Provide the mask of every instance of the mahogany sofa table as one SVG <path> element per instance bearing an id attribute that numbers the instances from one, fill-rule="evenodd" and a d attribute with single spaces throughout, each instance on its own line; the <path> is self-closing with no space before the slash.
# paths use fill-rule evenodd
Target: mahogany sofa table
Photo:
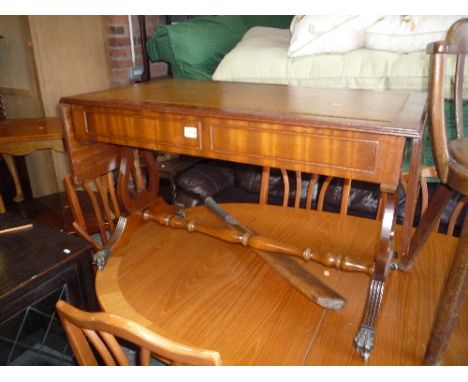
<path id="1" fill-rule="evenodd" d="M 363 90 L 319 89 L 293 86 L 180 80 L 167 79 L 61 99 L 62 114 L 65 123 L 71 126 L 78 140 L 93 151 L 93 163 L 104 163 L 106 144 L 110 144 L 170 152 L 292 170 L 378 183 L 386 197 L 379 240 L 376 246 L 375 265 L 368 293 L 368 298 L 360 330 L 356 338 L 356 347 L 366 358 L 372 349 L 375 323 L 388 273 L 395 262 L 394 237 L 396 191 L 399 183 L 406 139 L 412 139 L 412 153 L 401 255 L 405 254 L 409 243 L 417 196 L 422 142 L 426 115 L 425 110 L 426 94 Z M 74 160 L 73 149 L 70 153 L 72 171 L 78 175 L 84 165 L 82 160 Z"/>

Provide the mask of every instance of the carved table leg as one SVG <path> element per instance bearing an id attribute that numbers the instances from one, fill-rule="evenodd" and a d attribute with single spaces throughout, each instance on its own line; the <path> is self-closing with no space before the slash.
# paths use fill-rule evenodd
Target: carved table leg
<path id="1" fill-rule="evenodd" d="M 396 209 L 396 197 L 395 193 L 388 193 L 381 228 L 381 234 L 377 252 L 375 259 L 375 268 L 370 282 L 367 299 L 362 318 L 359 330 L 354 340 L 354 347 L 366 361 L 369 358 L 374 346 L 375 327 L 383 296 L 386 279 L 391 268 L 394 257 L 394 230 L 396 218 L 395 207 Z"/>
<path id="2" fill-rule="evenodd" d="M 13 179 L 15 188 L 16 194 L 13 200 L 17 203 L 18 203 L 24 200 L 24 196 L 22 188 L 17 171 L 13 156 L 9 154 L 3 154 L 3 157 L 10 173 Z"/>

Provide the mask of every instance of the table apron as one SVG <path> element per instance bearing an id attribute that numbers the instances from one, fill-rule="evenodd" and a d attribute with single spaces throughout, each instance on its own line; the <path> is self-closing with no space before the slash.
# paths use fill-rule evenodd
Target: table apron
<path id="1" fill-rule="evenodd" d="M 400 136 L 376 134 L 351 130 L 334 126 L 329 128 L 265 122 L 261 122 L 182 114 L 128 111 L 119 109 L 73 105 L 72 109 L 73 123 L 77 138 L 83 142 L 100 142 L 176 153 L 293 170 L 354 179 L 382 184 L 394 189 L 398 185 L 404 149 L 405 138 Z"/>

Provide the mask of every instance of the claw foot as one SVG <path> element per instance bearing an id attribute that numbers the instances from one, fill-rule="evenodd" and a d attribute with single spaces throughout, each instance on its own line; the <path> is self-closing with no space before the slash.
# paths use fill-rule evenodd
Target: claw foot
<path id="1" fill-rule="evenodd" d="M 111 252 L 108 248 L 102 248 L 102 249 L 96 252 L 93 256 L 93 263 L 97 265 L 98 270 L 103 270 L 107 261 L 107 258 L 110 256 Z"/>
<path id="2" fill-rule="evenodd" d="M 367 362 L 370 356 L 371 351 L 373 350 L 374 344 L 374 339 L 375 331 L 373 328 L 363 325 L 362 324 L 354 340 L 354 347 L 360 354 L 364 359 Z"/>

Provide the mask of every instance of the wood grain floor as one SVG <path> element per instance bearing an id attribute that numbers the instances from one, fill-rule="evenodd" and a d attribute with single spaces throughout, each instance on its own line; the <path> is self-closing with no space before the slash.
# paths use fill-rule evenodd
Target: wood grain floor
<path id="1" fill-rule="evenodd" d="M 433 234 L 414 268 L 408 273 L 392 272 L 385 294 L 382 310 L 382 316 L 378 324 L 378 336 L 376 340 L 376 346 L 368 365 L 421 365 L 438 300 L 456 245 L 456 240 L 440 234 Z M 343 272 L 337 274 L 332 271 L 331 277 L 321 276 L 334 284 L 328 284 L 348 298 L 347 307 L 339 312 L 324 311 L 313 329 L 314 340 L 303 362 L 304 365 L 365 365 L 349 345 L 357 329 L 365 299 L 368 282 L 367 277 Z M 61 199 L 57 195 L 28 201 L 21 210 L 23 214 L 27 211 L 38 224 L 50 225 L 62 229 L 71 226 L 67 220 L 70 216 L 63 212 Z M 466 298 L 444 359 L 444 365 L 468 365 L 468 298 Z M 401 227 L 397 227 L 397 241 L 401 236 Z"/>

